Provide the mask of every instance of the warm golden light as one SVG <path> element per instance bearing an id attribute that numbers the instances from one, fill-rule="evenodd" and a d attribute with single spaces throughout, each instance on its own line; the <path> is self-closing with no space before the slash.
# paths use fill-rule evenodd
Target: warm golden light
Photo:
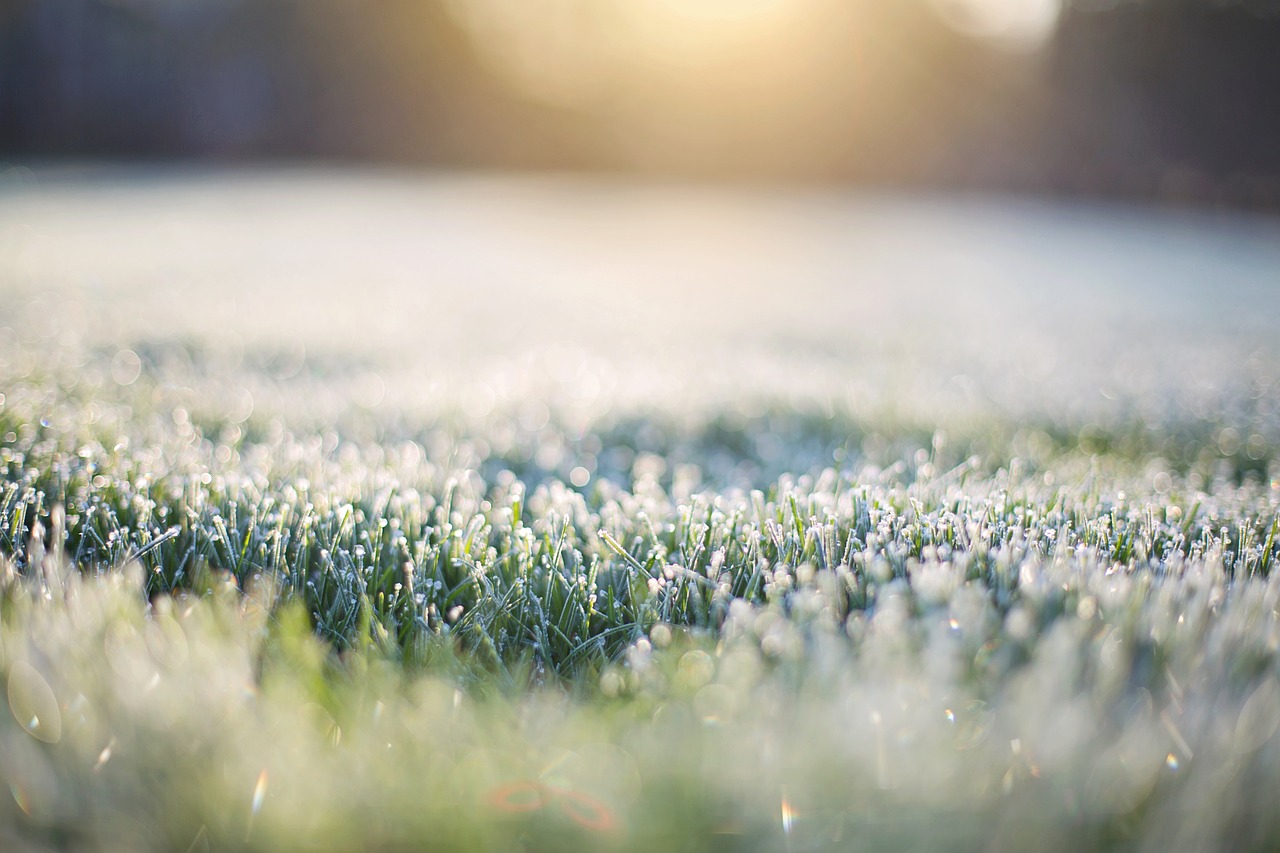
<path id="1" fill-rule="evenodd" d="M 630 3 L 624 4 L 632 28 L 641 41 L 641 49 L 675 47 L 701 54 L 713 54 L 726 45 L 762 37 L 786 37 L 778 29 L 797 17 L 811 5 L 807 0 L 652 0 L 646 3 Z"/>
<path id="2" fill-rule="evenodd" d="M 778 44 L 790 40 L 789 28 L 813 10 L 815 0 L 650 0 L 642 3 L 614 0 L 454 0 L 453 11 L 491 67 L 528 94 L 541 100 L 579 106 L 614 97 L 617 88 L 657 68 L 694 68 L 720 65 L 743 51 L 759 51 L 762 43 Z"/>
<path id="3" fill-rule="evenodd" d="M 509 0 L 454 0 L 449 7 L 455 20 L 467 31 L 481 59 L 493 72 L 533 99 L 568 106 L 590 105 L 606 97 L 618 72 L 616 58 L 620 44 L 620 21 L 616 9 L 608 5 L 587 3 L 582 0 L 531 0 L 522 3 Z"/>
<path id="4" fill-rule="evenodd" d="M 632 8 L 656 14 L 672 15 L 689 19 L 747 19 L 764 15 L 784 13 L 790 8 L 800 5 L 803 0 L 653 0 L 646 4 L 633 4 Z"/>
<path id="5" fill-rule="evenodd" d="M 1044 43 L 1054 32 L 1063 9 L 1063 0 L 934 0 L 934 4 L 940 15 L 949 25 L 962 33 L 1015 49 L 1034 49 Z"/>
<path id="6" fill-rule="evenodd" d="M 586 0 L 451 0 L 451 8 L 477 57 L 508 93 L 563 110 L 582 126 L 583 157 L 608 149 L 634 168 L 695 173 L 740 174 L 766 167 L 784 175 L 822 173 L 834 165 L 884 178 L 916 171 L 948 145 L 945 127 L 972 111 L 957 101 L 957 93 L 981 103 L 985 66 L 975 58 L 989 54 L 988 45 L 1028 53 L 1053 34 L 1064 0 Z M 561 142 L 545 141 L 544 156 L 556 160 Z"/>

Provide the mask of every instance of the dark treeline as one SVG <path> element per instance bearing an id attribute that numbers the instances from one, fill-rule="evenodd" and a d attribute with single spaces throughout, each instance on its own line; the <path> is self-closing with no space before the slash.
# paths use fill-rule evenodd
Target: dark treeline
<path id="1" fill-rule="evenodd" d="M 0 155 L 9 159 L 63 157 L 220 159 L 339 158 L 460 166 L 604 169 L 682 176 L 820 180 L 1061 192 L 1280 208 L 1280 1 L 1136 0 L 1068 6 L 1053 37 L 1036 52 L 1001 50 L 948 29 L 927 0 L 846 0 L 787 55 L 745 49 L 736 59 L 687 68 L 564 60 L 594 38 L 588 30 L 531 56 L 575 84 L 608 76 L 608 85 L 583 98 L 531 87 L 502 63 L 530 45 L 484 39 L 459 11 L 462 0 L 0 0 Z"/>
<path id="2" fill-rule="evenodd" d="M 1067 15 L 1053 45 L 1046 92 L 1052 106 L 1054 142 L 1044 148 L 1046 174 L 1079 191 L 1162 197 L 1176 201 L 1208 200 L 1238 206 L 1280 209 L 1280 3 L 1192 0 L 1156 0 L 1142 4 L 1128 3 L 1109 13 Z"/>

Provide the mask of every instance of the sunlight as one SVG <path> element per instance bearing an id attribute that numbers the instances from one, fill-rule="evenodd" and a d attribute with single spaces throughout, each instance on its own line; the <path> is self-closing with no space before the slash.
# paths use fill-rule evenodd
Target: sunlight
<path id="1" fill-rule="evenodd" d="M 945 22 L 959 32 L 1013 49 L 1026 50 L 1038 48 L 1052 36 L 1062 12 L 1063 0 L 934 0 L 934 6 Z"/>
<path id="2" fill-rule="evenodd" d="M 791 42 L 789 28 L 814 10 L 811 0 L 653 0 L 642 4 L 623 4 L 638 52 L 652 60 L 687 65 L 714 64 L 746 46 L 768 41 L 770 53 Z"/>
<path id="3" fill-rule="evenodd" d="M 774 17 L 787 14 L 803 4 L 805 0 L 652 0 L 646 4 L 637 4 L 633 7 L 646 14 L 681 19 L 687 22 L 704 21 L 720 24 L 730 21 L 744 22 L 753 19 Z"/>
<path id="4" fill-rule="evenodd" d="M 782 43 L 790 40 L 789 28 L 813 10 L 813 0 L 651 0 L 645 3 L 590 0 L 454 0 L 448 8 L 470 34 L 483 59 L 495 71 L 536 99 L 566 105 L 588 105 L 613 98 L 615 85 L 625 78 L 632 82 L 657 67 L 682 67 L 716 65 L 741 52 L 756 53 L 762 42 Z"/>

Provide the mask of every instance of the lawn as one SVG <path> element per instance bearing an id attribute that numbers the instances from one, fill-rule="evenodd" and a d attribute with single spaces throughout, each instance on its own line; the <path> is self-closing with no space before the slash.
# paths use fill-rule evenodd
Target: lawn
<path id="1" fill-rule="evenodd" d="M 1280 312 L 1280 228 L 1266 220 L 984 199 L 641 186 L 574 179 L 470 178 L 393 173 L 62 171 L 0 198 L 0 646 L 10 714 L 0 716 L 0 847 L 19 850 L 361 849 L 366 850 L 1274 849 L 1280 842 L 1273 790 L 1280 781 L 1280 360 L 1273 329 Z"/>

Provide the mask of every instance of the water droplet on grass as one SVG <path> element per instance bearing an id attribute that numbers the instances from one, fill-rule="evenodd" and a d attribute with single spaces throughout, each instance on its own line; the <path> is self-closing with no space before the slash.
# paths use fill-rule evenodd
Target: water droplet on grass
<path id="1" fill-rule="evenodd" d="M 133 384 L 140 377 L 142 364 L 140 358 L 134 351 L 126 349 L 119 352 L 113 357 L 110 368 L 112 378 L 118 385 L 125 386 Z"/>

